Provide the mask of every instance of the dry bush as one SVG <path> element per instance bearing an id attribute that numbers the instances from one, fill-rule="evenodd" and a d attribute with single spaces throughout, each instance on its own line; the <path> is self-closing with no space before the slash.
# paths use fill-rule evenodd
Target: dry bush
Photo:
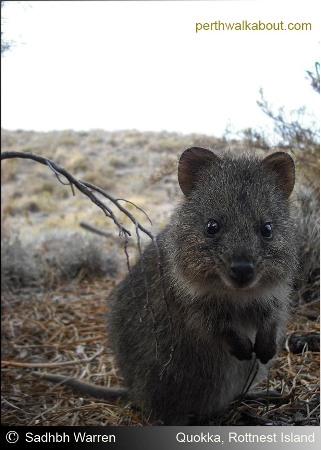
<path id="1" fill-rule="evenodd" d="M 58 230 L 45 232 L 37 236 L 32 236 L 26 242 L 18 238 L 3 239 L 1 243 L 1 287 L 11 289 L 31 286 L 50 287 L 79 278 L 109 277 L 113 278 L 117 274 L 118 264 L 118 258 L 116 252 L 103 245 L 102 238 L 79 233 L 69 230 Z"/>

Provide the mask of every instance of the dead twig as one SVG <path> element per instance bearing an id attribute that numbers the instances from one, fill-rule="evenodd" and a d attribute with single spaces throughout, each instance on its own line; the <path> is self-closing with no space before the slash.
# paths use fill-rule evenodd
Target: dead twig
<path id="1" fill-rule="evenodd" d="M 121 235 L 131 236 L 130 231 L 121 224 L 116 217 L 111 209 L 98 198 L 94 193 L 98 193 L 109 200 L 112 203 L 124 214 L 130 219 L 135 226 L 137 225 L 139 229 L 152 239 L 153 239 L 152 233 L 139 223 L 131 213 L 119 203 L 119 201 L 94 184 L 77 179 L 64 168 L 49 159 L 33 153 L 12 151 L 9 151 L 1 153 L 1 161 L 7 159 L 17 158 L 30 159 L 49 167 L 55 174 L 60 183 L 70 186 L 74 195 L 73 187 L 75 187 L 85 195 L 103 211 L 107 217 L 111 218 L 117 226 Z M 60 174 L 67 179 L 67 183 L 60 178 Z"/>
<path id="2" fill-rule="evenodd" d="M 85 222 L 80 222 L 79 225 L 83 228 L 89 231 L 99 235 L 102 236 L 109 238 L 113 235 L 112 234 L 103 230 L 100 229 Z"/>
<path id="3" fill-rule="evenodd" d="M 66 366 L 75 365 L 91 362 L 103 352 L 103 348 L 98 351 L 92 357 L 79 360 L 51 363 L 21 363 L 13 361 L 1 361 L 1 366 L 6 367 L 29 368 L 53 368 Z"/>
<path id="4" fill-rule="evenodd" d="M 158 355 L 158 344 L 155 319 L 153 311 L 149 299 L 149 288 L 145 271 L 141 243 L 140 231 L 146 234 L 151 240 L 155 248 L 157 257 L 157 261 L 162 288 L 163 297 L 166 307 L 170 329 L 171 339 L 171 345 L 169 351 L 169 359 L 164 365 L 162 370 L 160 376 L 172 359 L 174 349 L 173 336 L 173 326 L 168 303 L 166 297 L 166 290 L 164 284 L 163 270 L 161 260 L 158 244 L 155 236 L 141 224 L 137 220 L 129 211 L 120 204 L 120 202 L 125 202 L 134 206 L 140 211 L 144 213 L 149 222 L 152 223 L 149 217 L 143 210 L 133 203 L 122 198 L 116 199 L 94 184 L 77 179 L 64 168 L 49 159 L 36 154 L 27 152 L 8 151 L 1 153 L 1 160 L 16 158 L 30 159 L 47 166 L 52 170 L 60 183 L 71 186 L 73 195 L 75 195 L 74 186 L 85 195 L 104 212 L 106 216 L 113 220 L 119 230 L 119 236 L 124 238 L 124 251 L 126 256 L 129 278 L 133 299 L 137 306 L 137 300 L 133 286 L 130 267 L 128 249 L 128 238 L 131 234 L 130 231 L 121 224 L 113 212 L 112 209 L 99 199 L 96 194 L 99 194 L 107 199 L 129 218 L 135 227 L 138 249 L 141 262 L 141 267 L 144 284 L 146 291 L 146 302 L 145 306 L 150 312 L 154 330 L 155 339 L 156 359 Z M 105 233 L 86 224 L 82 224 L 82 226 L 99 234 L 107 235 Z M 143 320 L 140 312 L 138 310 L 140 320 Z M 67 181 L 60 179 L 62 175 Z"/>

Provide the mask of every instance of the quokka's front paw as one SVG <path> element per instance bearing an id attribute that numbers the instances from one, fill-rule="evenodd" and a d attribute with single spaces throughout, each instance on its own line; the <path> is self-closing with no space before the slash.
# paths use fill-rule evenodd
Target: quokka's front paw
<path id="1" fill-rule="evenodd" d="M 252 342 L 248 339 L 245 339 L 241 341 L 243 342 L 237 342 L 239 343 L 232 345 L 234 346 L 230 349 L 230 353 L 234 356 L 240 361 L 245 360 L 250 360 L 252 359 L 252 355 L 254 350 Z"/>
<path id="2" fill-rule="evenodd" d="M 263 343 L 259 341 L 256 341 L 254 345 L 254 352 L 255 352 L 258 359 L 264 364 L 271 360 L 276 353 L 277 349 L 276 342 L 269 342 L 268 346 L 267 343 Z"/>

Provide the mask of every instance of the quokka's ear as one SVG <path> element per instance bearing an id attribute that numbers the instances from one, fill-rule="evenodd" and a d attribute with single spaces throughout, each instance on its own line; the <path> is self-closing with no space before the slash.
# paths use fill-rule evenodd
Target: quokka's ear
<path id="1" fill-rule="evenodd" d="M 261 164 L 269 171 L 275 175 L 283 192 L 286 197 L 289 197 L 293 190 L 295 182 L 295 166 L 294 162 L 292 158 L 288 153 L 282 152 L 277 152 L 268 156 L 262 160 Z"/>
<path id="2" fill-rule="evenodd" d="M 210 150 L 198 147 L 192 147 L 185 150 L 182 154 L 179 161 L 178 170 L 178 181 L 181 189 L 184 195 L 188 196 L 193 189 L 196 181 L 198 172 L 205 166 L 209 164 L 220 160 L 220 158 L 212 152 Z"/>

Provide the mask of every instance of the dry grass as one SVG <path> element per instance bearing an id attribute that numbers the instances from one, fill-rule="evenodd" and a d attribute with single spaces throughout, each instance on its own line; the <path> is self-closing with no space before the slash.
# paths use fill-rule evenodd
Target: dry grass
<path id="1" fill-rule="evenodd" d="M 73 392 L 70 388 L 54 385 L 30 375 L 33 370 L 62 374 L 106 386 L 121 385 L 122 381 L 117 373 L 106 337 L 105 324 L 109 293 L 114 281 L 83 281 L 48 291 L 30 288 L 16 293 L 8 291 L 3 292 L 2 331 L 2 358 L 5 362 L 2 366 L 2 425 L 15 425 L 63 426 L 72 425 L 130 425 L 135 426 L 152 425 L 145 416 L 128 401 L 121 400 L 112 403 Z M 282 393 L 283 399 L 276 404 L 271 401 L 269 405 L 261 400 L 246 400 L 231 409 L 225 417 L 213 423 L 246 425 L 271 422 L 276 425 L 317 425 L 319 414 L 319 354 L 304 348 L 300 354 L 293 354 L 286 350 L 282 350 L 271 371 L 269 380 L 259 385 L 264 397 L 267 387 Z M 319 331 L 319 320 L 308 320 L 306 316 L 318 316 L 318 302 L 298 307 L 288 327 L 288 333 L 297 332 L 305 333 Z"/>
<path id="2" fill-rule="evenodd" d="M 121 382 L 117 376 L 112 357 L 106 344 L 105 322 L 107 303 L 106 299 L 113 282 L 100 280 L 99 282 L 83 282 L 79 284 L 62 287 L 54 291 L 25 290 L 16 294 L 8 291 L 3 294 L 2 339 L 2 359 L 7 362 L 2 364 L 2 425 L 97 425 L 132 425 L 145 423 L 129 405 L 83 398 L 62 387 L 52 385 L 31 375 L 31 370 L 42 370 L 37 367 L 44 364 L 44 370 L 88 380 L 97 384 L 114 385 Z M 79 363 L 89 358 L 94 358 L 89 362 Z M 65 366 L 59 364 L 63 362 L 70 362 Z"/>

